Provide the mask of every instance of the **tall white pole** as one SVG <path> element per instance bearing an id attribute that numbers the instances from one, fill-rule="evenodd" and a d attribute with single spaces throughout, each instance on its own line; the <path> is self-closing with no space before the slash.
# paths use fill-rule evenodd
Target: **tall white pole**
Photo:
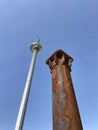
<path id="1" fill-rule="evenodd" d="M 30 46 L 30 50 L 34 53 L 33 54 L 30 66 L 27 78 L 26 83 L 24 90 L 23 96 L 21 102 L 19 111 L 16 123 L 15 130 L 22 130 L 23 128 L 24 121 L 26 110 L 28 99 L 30 91 L 32 79 L 33 74 L 34 70 L 35 63 L 36 59 L 37 53 L 41 51 L 42 48 L 40 44 L 39 45 L 39 40 L 38 40 Z"/>

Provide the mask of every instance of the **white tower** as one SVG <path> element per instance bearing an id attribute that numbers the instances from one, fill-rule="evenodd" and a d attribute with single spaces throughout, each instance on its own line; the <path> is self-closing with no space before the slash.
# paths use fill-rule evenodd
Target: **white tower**
<path id="1" fill-rule="evenodd" d="M 32 79 L 34 70 L 35 63 L 36 59 L 37 53 L 41 51 L 42 48 L 40 44 L 39 43 L 40 40 L 39 39 L 35 41 L 37 42 L 34 42 L 32 45 L 31 43 L 30 49 L 33 53 L 33 54 L 30 66 L 27 78 L 24 90 L 23 97 L 22 98 L 20 107 L 17 119 L 16 123 L 15 130 L 22 130 L 24 121 L 24 119 L 26 111 L 27 104 L 30 91 Z"/>

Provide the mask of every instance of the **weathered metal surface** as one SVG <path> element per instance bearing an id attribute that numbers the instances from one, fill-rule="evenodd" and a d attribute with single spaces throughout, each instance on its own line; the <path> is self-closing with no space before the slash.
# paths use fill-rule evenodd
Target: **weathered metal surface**
<path id="1" fill-rule="evenodd" d="M 52 74 L 52 98 L 53 116 L 53 130 L 83 130 L 81 121 L 79 113 L 78 106 L 77 104 L 75 95 L 72 82 L 70 73 L 71 69 L 71 63 L 73 60 L 69 55 L 65 53 L 61 50 L 57 50 L 46 62 L 49 66 Z"/>

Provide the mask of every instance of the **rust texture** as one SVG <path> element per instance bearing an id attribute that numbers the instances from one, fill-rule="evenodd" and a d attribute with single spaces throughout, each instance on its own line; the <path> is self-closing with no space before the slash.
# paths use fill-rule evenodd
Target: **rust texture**
<path id="1" fill-rule="evenodd" d="M 70 74 L 71 70 L 71 62 L 74 60 L 70 56 L 61 50 L 57 50 L 46 62 L 46 64 L 48 64 L 52 74 L 52 99 L 53 117 L 53 130 L 83 130 L 81 121 L 80 117 L 77 103 L 73 87 L 71 76 Z"/>

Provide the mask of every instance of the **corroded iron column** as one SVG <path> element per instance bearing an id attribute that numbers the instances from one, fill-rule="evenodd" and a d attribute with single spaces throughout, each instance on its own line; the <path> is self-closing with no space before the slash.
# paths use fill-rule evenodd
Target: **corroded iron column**
<path id="1" fill-rule="evenodd" d="M 77 103 L 74 91 L 72 82 L 70 73 L 71 69 L 71 62 L 74 60 L 70 56 L 61 50 L 57 50 L 46 62 L 46 64 L 48 64 L 52 74 L 52 98 L 53 116 L 53 130 L 83 130 L 81 121 L 80 117 Z"/>

